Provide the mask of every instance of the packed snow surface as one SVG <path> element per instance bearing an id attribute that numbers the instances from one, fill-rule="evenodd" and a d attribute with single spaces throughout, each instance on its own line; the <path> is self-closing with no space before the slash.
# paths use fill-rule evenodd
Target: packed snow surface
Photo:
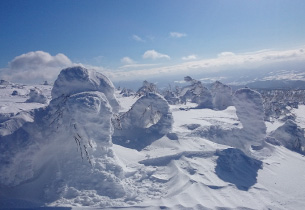
<path id="1" fill-rule="evenodd" d="M 198 109 L 198 103 L 189 103 L 169 105 L 163 97 L 157 93 L 146 93 L 142 96 L 132 95 L 125 97 L 115 90 L 110 80 L 101 74 L 81 67 L 74 67 L 62 71 L 54 85 L 51 98 L 51 86 L 37 86 L 50 103 L 46 104 L 24 102 L 30 98 L 30 90 L 35 87 L 5 83 L 0 86 L 1 107 L 0 160 L 0 208 L 35 208 L 43 206 L 81 209 L 85 208 L 130 209 L 305 209 L 305 157 L 295 149 L 300 147 L 289 148 L 289 143 L 304 140 L 304 106 L 300 106 L 291 111 L 296 115 L 296 122 L 264 122 L 262 100 L 258 92 L 248 89 L 241 89 L 232 96 L 232 102 L 225 103 L 224 98 L 230 98 L 230 89 L 219 84 L 217 95 L 212 90 L 210 99 L 216 109 Z M 123 137 L 122 133 L 127 135 L 128 139 L 118 138 Z M 194 84 L 186 89 L 194 90 Z M 199 92 L 207 90 L 199 87 Z M 287 142 L 288 137 L 294 140 Z"/>

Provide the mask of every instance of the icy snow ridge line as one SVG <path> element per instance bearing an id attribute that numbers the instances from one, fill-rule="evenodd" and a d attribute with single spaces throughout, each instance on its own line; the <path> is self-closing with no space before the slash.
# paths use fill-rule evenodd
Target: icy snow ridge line
<path id="1" fill-rule="evenodd" d="M 170 163 L 171 160 L 177 160 L 181 158 L 182 156 L 190 158 L 197 157 L 208 158 L 213 156 L 217 154 L 217 152 L 213 151 L 184 151 L 176 154 L 159 157 L 155 158 L 151 158 L 140 161 L 139 162 L 140 164 L 144 164 L 146 166 L 164 166 Z"/>

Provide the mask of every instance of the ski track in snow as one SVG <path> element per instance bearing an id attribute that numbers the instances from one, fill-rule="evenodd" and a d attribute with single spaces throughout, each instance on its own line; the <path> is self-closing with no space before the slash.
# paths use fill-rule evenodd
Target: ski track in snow
<path id="1" fill-rule="evenodd" d="M 194 104 L 188 103 L 184 105 L 171 105 L 170 108 L 173 114 L 174 122 L 172 132 L 177 134 L 179 140 L 171 140 L 165 136 L 140 151 L 116 145 L 112 146 L 113 151 L 125 174 L 123 181 L 126 185 L 132 186 L 128 196 L 123 199 L 113 199 L 112 201 L 88 191 L 84 192 L 78 197 L 79 203 L 72 199 L 62 200 L 49 204 L 53 209 L 85 209 L 80 205 L 92 204 L 97 209 L 105 207 L 100 203 L 104 202 L 106 206 L 115 205 L 104 209 L 300 209 L 304 209 L 305 203 L 305 157 L 280 146 L 269 145 L 264 151 L 253 152 L 256 156 L 260 157 L 260 152 L 264 153 L 259 160 L 244 156 L 242 152 L 228 146 L 217 144 L 206 139 L 189 135 L 194 129 L 216 125 L 225 130 L 236 128 L 242 129 L 242 125 L 237 117 L 235 108 L 231 106 L 222 111 L 218 111 L 207 109 L 192 109 Z M 12 91 L 17 88 L 10 86 L 0 88 L 0 113 L 15 115 L 22 110 L 27 111 L 46 106 L 38 103 L 26 103 L 30 87 L 24 86 L 19 89 L 19 96 L 11 96 Z M 20 207 L 32 207 L 36 208 L 32 201 L 1 198 L 2 191 L 0 194 L 0 207 L 14 205 Z M 133 96 L 129 97 L 116 96 L 121 106 L 120 112 L 126 112 L 137 99 Z M 305 106 L 301 106 L 297 109 L 292 112 L 297 116 L 296 121 L 300 127 L 305 128 Z M 266 123 L 268 133 L 282 125 L 279 121 L 272 123 Z M 50 86 L 39 86 L 45 95 L 50 99 Z M 42 180 L 49 177 L 41 177 Z"/>

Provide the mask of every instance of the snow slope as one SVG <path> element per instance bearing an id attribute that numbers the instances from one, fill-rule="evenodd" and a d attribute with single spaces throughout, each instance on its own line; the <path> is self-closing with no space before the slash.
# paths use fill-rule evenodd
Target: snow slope
<path id="1" fill-rule="evenodd" d="M 230 106 L 223 110 L 193 109 L 198 104 L 189 103 L 164 106 L 166 112 L 171 113 L 172 121 L 171 129 L 143 148 L 129 148 L 112 143 L 113 124 L 111 123 L 112 109 L 111 101 L 117 99 L 121 106 L 119 111 L 125 113 L 136 103 L 142 104 L 138 97 L 123 97 L 113 90 L 103 93 L 97 88 L 92 88 L 91 84 L 104 84 L 88 78 L 88 86 L 76 92 L 69 92 L 69 96 L 56 95 L 48 106 L 36 103 L 24 103 L 28 98 L 31 87 L 23 86 L 14 97 L 10 95 L 15 88 L 9 85 L 0 89 L 2 124 L 22 114 L 30 118 L 16 128 L 10 130 L 11 134 L 1 132 L 0 141 L 0 208 L 37 208 L 42 206 L 55 207 L 64 207 L 79 209 L 87 208 L 126 209 L 303 209 L 305 205 L 305 157 L 280 145 L 271 144 L 259 138 L 263 146 L 245 149 L 238 144 L 246 138 L 268 135 L 283 124 L 263 123 L 263 113 L 258 112 L 261 108 L 259 94 L 244 89 L 235 101 L 236 107 Z M 296 114 L 298 129 L 305 127 L 303 105 L 292 111 Z M 82 69 L 76 69 L 84 76 L 78 77 L 74 74 L 74 79 L 93 77 Z M 50 98 L 50 88 L 41 88 L 43 94 Z M 233 147 L 226 139 L 240 142 Z M 155 124 L 161 119 L 158 113 L 154 119 Z M 243 110 L 239 107 L 249 103 L 248 109 Z M 250 112 L 252 120 L 246 118 L 245 112 Z M 255 95 L 254 99 L 250 101 L 248 95 Z M 137 140 L 147 137 L 143 133 Z M 65 80 L 64 85 L 70 87 L 69 83 Z M 36 134 L 27 136 L 22 136 L 33 132 Z M 150 128 L 150 122 L 143 127 Z M 33 111 L 34 107 L 43 109 Z M 156 94 L 154 100 L 160 100 Z"/>

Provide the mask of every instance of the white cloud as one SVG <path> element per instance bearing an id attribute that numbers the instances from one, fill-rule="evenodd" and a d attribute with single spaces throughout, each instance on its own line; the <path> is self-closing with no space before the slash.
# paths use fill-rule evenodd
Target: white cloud
<path id="1" fill-rule="evenodd" d="M 129 57 L 125 56 L 127 57 L 123 57 L 121 60 L 122 63 L 127 64 L 133 64 L 136 62 L 134 61 Z"/>
<path id="2" fill-rule="evenodd" d="M 188 35 L 184 33 L 174 32 L 170 32 L 170 37 L 179 38 L 181 38 L 186 36 Z"/>
<path id="3" fill-rule="evenodd" d="M 229 57 L 234 56 L 236 55 L 232 52 L 222 52 L 218 54 L 218 57 Z"/>
<path id="4" fill-rule="evenodd" d="M 170 56 L 166 55 L 167 54 L 162 54 L 154 50 L 149 50 L 145 52 L 142 57 L 145 59 L 159 59 L 161 58 L 170 59 Z"/>
<path id="5" fill-rule="evenodd" d="M 197 56 L 193 54 L 191 55 L 190 55 L 182 57 L 182 60 L 188 61 L 191 60 L 196 60 L 197 58 Z"/>
<path id="6" fill-rule="evenodd" d="M 145 42 L 145 40 L 141 38 L 141 37 L 137 35 L 133 35 L 132 38 L 136 41 L 141 42 Z"/>
<path id="7" fill-rule="evenodd" d="M 269 70 L 270 66 L 274 69 L 281 69 L 285 66 L 292 66 L 292 68 L 303 68 L 305 61 L 305 51 L 303 47 L 298 49 L 284 50 L 279 51 L 271 50 L 267 50 L 240 54 L 228 53 L 221 53 L 215 58 L 184 62 L 179 64 L 169 66 L 149 67 L 136 70 L 126 71 L 117 71 L 111 74 L 111 79 L 116 80 L 120 80 L 122 77 L 125 80 L 138 78 L 145 79 L 155 76 L 162 75 L 166 76 L 177 75 L 201 74 L 217 72 L 225 72 L 228 70 L 232 71 L 244 69 L 263 70 Z M 143 58 L 148 58 L 159 57 L 157 52 L 152 50 L 144 53 Z"/>
<path id="8" fill-rule="evenodd" d="M 16 81 L 26 83 L 41 82 L 45 80 L 53 80 L 57 76 L 61 69 L 73 65 L 73 64 L 69 58 L 63 54 L 60 53 L 54 56 L 53 56 L 46 52 L 40 51 L 36 51 L 34 52 L 29 52 L 16 57 L 9 63 L 9 67 L 1 70 L 1 76 L 6 79 L 12 81 Z"/>
<path id="9" fill-rule="evenodd" d="M 138 64 L 134 63 L 136 64 L 129 64 L 119 67 L 121 69 L 136 68 L 145 68 L 155 66 L 159 64 Z"/>

